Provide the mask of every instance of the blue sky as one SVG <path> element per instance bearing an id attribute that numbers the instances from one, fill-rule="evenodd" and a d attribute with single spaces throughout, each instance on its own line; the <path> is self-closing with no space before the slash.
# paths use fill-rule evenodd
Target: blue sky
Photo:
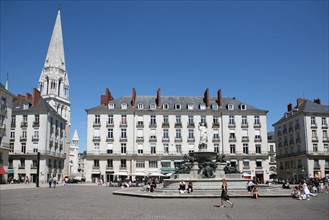
<path id="1" fill-rule="evenodd" d="M 3 85 L 9 73 L 9 90 L 15 94 L 31 93 L 37 86 L 48 48 L 59 4 L 60 2 L 66 64 L 70 83 L 71 114 L 72 134 L 76 128 L 80 137 L 80 152 L 86 149 L 86 109 L 100 105 L 100 97 L 108 87 L 115 98 L 131 95 L 133 87 L 139 96 L 155 96 L 157 88 L 161 89 L 161 96 L 201 96 L 208 87 L 211 96 L 216 96 L 218 90 L 222 89 L 223 96 L 232 97 L 258 108 L 268 110 L 268 130 L 273 131 L 272 124 L 281 118 L 290 102 L 295 106 L 297 98 L 315 99 L 320 98 L 323 104 L 328 105 L 328 10 L 328 1 L 165 1 L 1 1 L 0 67 L 1 81 Z"/>

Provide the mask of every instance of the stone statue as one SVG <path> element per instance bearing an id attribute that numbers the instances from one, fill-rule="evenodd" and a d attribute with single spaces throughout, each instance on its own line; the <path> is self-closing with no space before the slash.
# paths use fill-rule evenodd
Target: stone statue
<path id="1" fill-rule="evenodd" d="M 215 170 L 217 166 L 216 163 L 213 162 L 209 160 L 208 160 L 204 162 L 200 165 L 199 164 L 200 171 L 198 172 L 201 172 L 203 178 L 214 178 L 215 176 Z"/>
<path id="2" fill-rule="evenodd" d="M 219 152 L 216 157 L 216 161 L 221 162 L 225 162 L 225 158 L 224 160 L 225 156 L 224 154 L 220 155 Z"/>
<path id="3" fill-rule="evenodd" d="M 241 173 L 236 167 L 226 166 L 225 165 L 224 170 L 225 174 L 240 173 Z"/>
<path id="4" fill-rule="evenodd" d="M 199 149 L 206 149 L 207 147 L 207 129 L 204 124 L 205 123 L 199 123 L 199 124 L 198 128 L 200 132 L 200 136 Z"/>

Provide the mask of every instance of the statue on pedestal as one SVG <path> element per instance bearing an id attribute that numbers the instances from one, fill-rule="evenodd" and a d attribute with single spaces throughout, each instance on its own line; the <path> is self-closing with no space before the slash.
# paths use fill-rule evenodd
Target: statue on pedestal
<path id="1" fill-rule="evenodd" d="M 200 134 L 199 149 L 207 149 L 207 129 L 205 125 L 203 124 L 205 123 L 199 123 L 198 130 L 199 128 Z"/>

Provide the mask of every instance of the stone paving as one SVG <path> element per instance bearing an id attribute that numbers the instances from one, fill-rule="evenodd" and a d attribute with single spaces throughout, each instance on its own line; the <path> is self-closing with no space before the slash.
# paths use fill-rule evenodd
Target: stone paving
<path id="1" fill-rule="evenodd" d="M 321 193 L 316 197 L 312 197 L 311 200 L 298 201 L 288 197 L 263 197 L 257 200 L 246 197 L 238 197 L 230 199 L 234 204 L 233 209 L 228 205 L 224 208 L 219 208 L 220 202 L 220 198 L 191 198 L 187 199 L 175 198 L 162 199 L 160 198 L 148 198 L 116 195 L 112 193 L 122 189 L 109 187 L 84 184 L 75 184 L 53 188 L 49 188 L 45 184 L 36 189 L 32 184 L 29 186 L 9 186 L 5 187 L 0 185 L 0 220 L 43 219 L 59 219 L 63 220 L 84 219 L 148 219 L 152 220 L 169 219 L 187 219 L 191 220 L 198 219 L 302 219 L 329 219 L 329 213 L 328 209 L 329 199 L 328 193 Z"/>

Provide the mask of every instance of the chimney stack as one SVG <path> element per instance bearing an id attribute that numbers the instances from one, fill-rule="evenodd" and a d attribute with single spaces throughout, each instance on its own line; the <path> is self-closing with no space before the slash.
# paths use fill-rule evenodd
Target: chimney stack
<path id="1" fill-rule="evenodd" d="M 34 106 L 40 101 L 40 97 L 41 97 L 40 91 L 35 88 L 33 90 L 32 102 L 32 106 Z"/>
<path id="2" fill-rule="evenodd" d="M 158 88 L 157 91 L 157 96 L 156 101 L 157 107 L 160 107 L 161 105 L 161 101 L 160 88 Z"/>
<path id="3" fill-rule="evenodd" d="M 297 108 L 306 100 L 302 98 L 298 98 L 297 101 Z"/>
<path id="4" fill-rule="evenodd" d="M 206 105 L 207 108 L 211 107 L 210 106 L 209 90 L 208 88 L 207 88 L 204 94 L 204 99 L 203 100 Z"/>
<path id="5" fill-rule="evenodd" d="M 132 107 L 135 107 L 136 101 L 136 91 L 134 87 L 132 90 L 132 98 L 131 103 Z"/>
<path id="6" fill-rule="evenodd" d="M 30 93 L 26 93 L 26 94 L 25 98 L 27 102 L 28 101 L 32 98 L 32 96 Z"/>
<path id="7" fill-rule="evenodd" d="M 222 91 L 223 90 L 219 89 L 217 95 L 217 100 L 219 107 L 222 107 L 223 106 Z"/>
<path id="8" fill-rule="evenodd" d="M 293 108 L 292 103 L 289 103 L 287 107 L 287 111 L 290 112 L 291 112 Z"/>
<path id="9" fill-rule="evenodd" d="M 101 95 L 101 105 L 108 105 L 109 101 L 112 101 L 113 99 L 113 98 L 108 88 L 106 88 L 105 95 Z"/>
<path id="10" fill-rule="evenodd" d="M 321 106 L 321 101 L 318 97 L 317 99 L 314 99 L 314 103 L 320 104 Z"/>

